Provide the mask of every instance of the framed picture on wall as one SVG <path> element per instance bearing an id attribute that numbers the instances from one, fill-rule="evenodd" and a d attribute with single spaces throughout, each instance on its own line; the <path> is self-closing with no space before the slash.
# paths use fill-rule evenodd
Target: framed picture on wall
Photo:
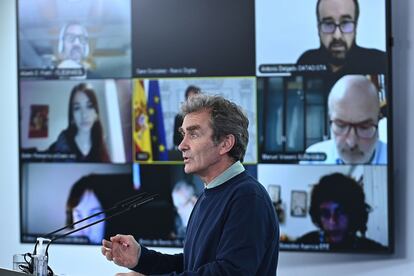
<path id="1" fill-rule="evenodd" d="M 280 185 L 277 185 L 271 184 L 269 185 L 268 186 L 268 192 L 272 202 L 274 203 L 278 203 L 281 199 L 280 198 L 281 189 Z"/>
<path id="2" fill-rule="evenodd" d="M 31 138 L 47 138 L 48 136 L 48 124 L 49 110 L 49 106 L 47 105 L 31 105 L 30 108 L 30 117 L 29 128 L 28 137 Z"/>
<path id="3" fill-rule="evenodd" d="M 307 213 L 307 192 L 305 191 L 297 191 L 293 190 L 291 193 L 291 216 L 294 217 L 305 217 Z"/>

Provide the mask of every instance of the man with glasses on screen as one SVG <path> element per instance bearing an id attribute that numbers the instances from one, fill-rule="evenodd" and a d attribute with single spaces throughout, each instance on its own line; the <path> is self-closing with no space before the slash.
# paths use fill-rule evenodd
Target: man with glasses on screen
<path id="1" fill-rule="evenodd" d="M 85 27 L 80 24 L 75 22 L 71 22 L 62 27 L 60 32 L 58 45 L 59 61 L 57 65 L 58 68 L 67 69 L 82 68 L 87 69 L 89 66 L 86 60 L 89 54 L 89 42 L 88 33 Z"/>
<path id="2" fill-rule="evenodd" d="M 310 163 L 314 164 L 318 163 L 333 164 L 387 164 L 387 145 L 383 142 L 379 140 L 378 127 L 378 123 L 380 115 L 380 107 L 378 91 L 371 81 L 362 75 L 346 75 L 337 81 L 333 87 L 328 97 L 328 108 L 332 138 L 326 141 L 319 142 L 309 147 L 306 151 L 308 153 L 322 153 L 327 157 L 321 161 L 302 161 L 301 163 Z"/>
<path id="3" fill-rule="evenodd" d="M 316 10 L 318 31 L 320 42 L 320 48 L 309 50 L 302 54 L 296 63 L 300 65 L 325 64 L 327 67 L 327 73 L 337 79 L 346 74 L 359 73 L 385 73 L 386 67 L 386 56 L 384 52 L 379 50 L 364 48 L 356 45 L 356 31 L 358 23 L 359 13 L 359 6 L 357 0 L 318 0 Z"/>

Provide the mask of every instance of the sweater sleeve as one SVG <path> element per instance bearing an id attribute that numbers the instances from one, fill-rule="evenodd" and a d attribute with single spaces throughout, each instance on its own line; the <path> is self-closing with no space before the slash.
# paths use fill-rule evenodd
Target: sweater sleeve
<path id="1" fill-rule="evenodd" d="M 182 272 L 183 268 L 183 254 L 177 254 L 173 255 L 165 254 L 152 250 L 150 250 L 143 246 L 141 246 L 141 256 L 140 254 L 138 265 L 131 270 L 147 275 L 160 274 L 174 272 Z"/>

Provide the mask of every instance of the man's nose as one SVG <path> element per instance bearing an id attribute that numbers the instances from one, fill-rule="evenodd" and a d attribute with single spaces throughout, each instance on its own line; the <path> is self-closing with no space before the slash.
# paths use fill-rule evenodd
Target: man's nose
<path id="1" fill-rule="evenodd" d="M 342 33 L 339 26 L 336 26 L 336 27 L 333 33 L 333 37 L 336 39 L 338 39 L 342 37 Z"/>
<path id="2" fill-rule="evenodd" d="M 186 136 L 184 136 L 181 142 L 178 146 L 178 149 L 182 152 L 186 151 L 188 148 L 188 146 Z"/>
<path id="3" fill-rule="evenodd" d="M 357 145 L 358 139 L 357 134 L 356 136 L 356 131 L 354 127 L 351 127 L 351 128 L 346 136 L 346 144 L 350 147 L 348 148 L 353 148 Z"/>
<path id="4" fill-rule="evenodd" d="M 82 44 L 81 39 L 80 37 L 76 36 L 73 41 L 73 44 L 80 45 Z"/>

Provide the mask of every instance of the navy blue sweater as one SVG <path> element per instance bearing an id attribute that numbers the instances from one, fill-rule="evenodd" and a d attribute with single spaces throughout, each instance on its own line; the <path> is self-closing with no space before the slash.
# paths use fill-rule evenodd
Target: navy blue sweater
<path id="1" fill-rule="evenodd" d="M 276 275 L 276 271 L 278 259 L 279 229 L 275 212 L 270 199 L 264 187 L 248 174 L 243 172 L 217 187 L 205 190 L 198 200 L 189 220 L 186 239 L 183 254 L 170 255 L 161 253 L 142 247 L 141 255 L 138 266 L 133 269 L 144 274 L 192 275 Z"/>

